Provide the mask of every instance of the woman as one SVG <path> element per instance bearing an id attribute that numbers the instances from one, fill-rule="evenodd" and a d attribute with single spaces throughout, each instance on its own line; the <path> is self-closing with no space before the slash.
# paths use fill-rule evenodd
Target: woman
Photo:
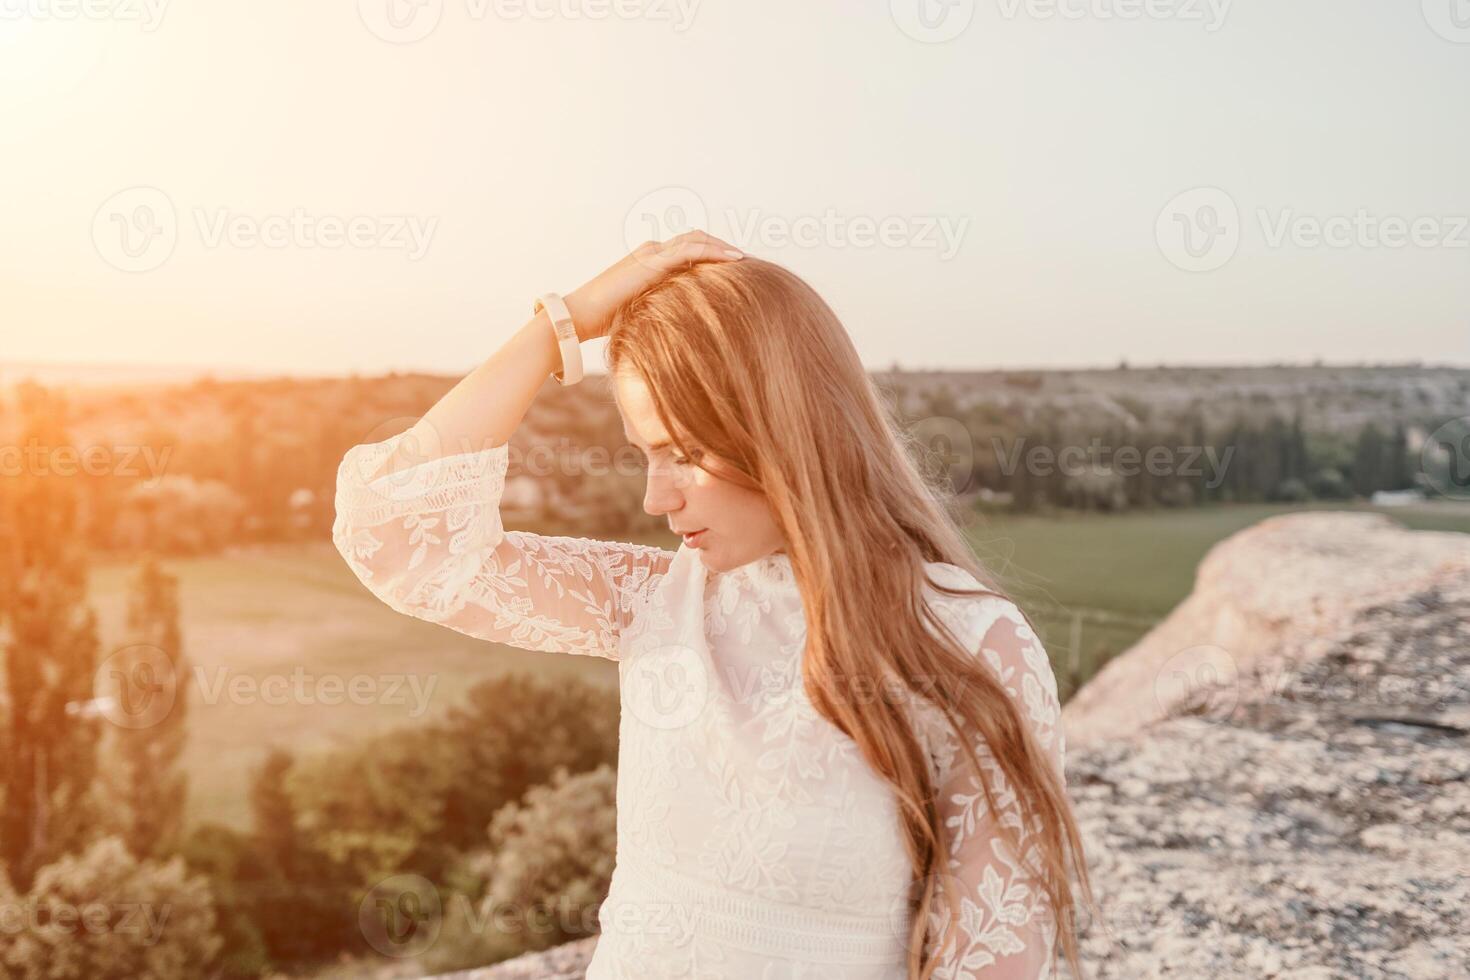
<path id="1" fill-rule="evenodd" d="M 334 542 L 362 582 L 393 609 L 478 637 L 533 650 L 600 656 L 619 663 L 621 703 L 616 862 L 589 979 L 686 977 L 743 980 L 948 978 L 1029 979 L 1052 974 L 1059 939 L 1077 974 L 1070 878 L 1092 899 L 1063 780 L 1064 750 L 1055 677 L 1028 619 L 994 586 L 921 478 L 847 335 L 828 306 L 797 276 L 699 231 L 644 245 L 564 299 L 577 335 L 561 348 L 544 308 L 404 434 L 351 449 L 339 469 Z M 648 457 L 645 509 L 685 536 L 677 549 L 504 530 L 499 513 L 511 436 L 549 373 L 566 383 L 577 377 L 576 342 L 603 336 L 626 437 Z"/>

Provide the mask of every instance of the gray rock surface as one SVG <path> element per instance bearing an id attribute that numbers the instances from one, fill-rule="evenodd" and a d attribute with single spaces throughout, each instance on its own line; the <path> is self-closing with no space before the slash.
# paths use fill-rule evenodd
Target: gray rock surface
<path id="1" fill-rule="evenodd" d="M 488 968 L 443 975 L 433 980 L 584 980 L 586 968 L 598 939 L 594 936 L 561 945 L 542 952 L 529 953 Z"/>
<path id="2" fill-rule="evenodd" d="M 1141 642 L 1110 664 L 1067 704 L 1068 774 L 1102 916 L 1080 922 L 1087 976 L 1108 978 L 1417 978 L 1470 978 L 1470 536 L 1407 531 L 1376 515 L 1314 512 L 1273 518 L 1221 542 L 1202 562 L 1193 594 Z M 454 980 L 581 980 L 594 938 L 456 976 Z"/>
<path id="3" fill-rule="evenodd" d="M 1206 977 L 1277 978 L 1462 978 L 1470 976 L 1470 612 L 1470 555 L 1450 555 L 1425 572 L 1400 568 L 1396 578 L 1366 585 L 1359 564 L 1368 565 L 1396 538 L 1404 547 L 1382 557 L 1394 565 L 1406 549 L 1437 557 L 1441 540 L 1401 531 L 1390 534 L 1362 520 L 1298 522 L 1295 517 L 1244 532 L 1213 556 L 1217 564 L 1260 569 L 1251 595 L 1311 594 L 1322 600 L 1318 615 L 1262 624 L 1279 638 L 1274 649 L 1248 642 L 1243 648 L 1260 659 L 1219 687 L 1164 684 L 1165 717 L 1116 735 L 1123 713 L 1098 701 L 1109 731 L 1069 757 L 1069 784 L 1083 828 L 1103 917 L 1083 931 L 1088 973 L 1099 978 Z M 1303 549 L 1320 533 L 1351 568 L 1341 575 L 1341 606 L 1332 609 L 1331 588 L 1295 577 L 1299 564 L 1253 565 L 1251 551 L 1290 541 Z M 1173 658 L 1152 633 L 1124 657 L 1135 658 L 1131 688 L 1121 668 L 1107 682 L 1121 699 L 1154 687 L 1153 669 Z M 1167 642 L 1209 643 L 1172 617 Z M 1333 564 L 1316 564 L 1312 573 L 1334 577 Z M 1104 726 L 1079 716 L 1083 730 L 1096 731 Z"/>

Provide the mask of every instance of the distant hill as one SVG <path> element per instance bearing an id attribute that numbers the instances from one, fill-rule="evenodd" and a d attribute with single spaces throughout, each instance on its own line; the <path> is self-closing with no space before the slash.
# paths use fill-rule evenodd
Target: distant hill
<path id="1" fill-rule="evenodd" d="M 902 389 L 914 402 L 930 401 L 948 388 L 958 417 L 976 406 L 1057 408 L 1095 419 L 1113 419 L 1125 425 L 1170 418 L 1200 405 L 1216 416 L 1280 414 L 1299 407 L 1311 427 L 1320 431 L 1352 432 L 1372 420 L 1382 426 L 1411 425 L 1425 418 L 1459 416 L 1470 410 L 1470 367 L 1407 365 L 1298 365 L 1223 367 L 1155 366 L 1078 370 L 914 371 L 904 370 L 875 372 L 874 378 Z"/>
<path id="2" fill-rule="evenodd" d="M 1083 369 L 1015 369 L 984 371 L 912 370 L 900 366 L 871 372 L 878 384 L 895 392 L 905 408 L 922 414 L 951 399 L 956 417 L 983 406 L 1013 410 L 1046 407 L 1131 425 L 1152 418 L 1160 421 L 1204 404 L 1214 414 L 1277 414 L 1298 407 L 1318 430 L 1353 431 L 1371 420 L 1381 425 L 1412 424 L 1428 417 L 1458 416 L 1470 409 L 1470 368 L 1409 363 L 1376 365 L 1160 366 Z M 351 379 L 357 384 L 380 378 L 379 391 L 404 382 L 447 391 L 460 376 L 411 371 L 372 375 L 350 373 L 304 374 L 242 370 L 225 367 L 109 364 L 66 364 L 0 361 L 0 390 L 29 378 L 45 385 L 118 391 L 194 386 L 198 383 L 274 381 L 284 389 L 294 382 L 309 387 Z M 605 394 L 606 375 L 589 371 L 590 386 Z"/>
<path id="3" fill-rule="evenodd" d="M 255 372 L 224 368 L 181 365 L 121 364 L 74 364 L 42 362 L 0 361 L 0 386 L 8 387 L 27 379 L 48 386 L 75 387 L 134 387 L 192 383 L 201 377 L 212 377 L 221 380 L 251 380 L 275 376 L 279 372 Z"/>

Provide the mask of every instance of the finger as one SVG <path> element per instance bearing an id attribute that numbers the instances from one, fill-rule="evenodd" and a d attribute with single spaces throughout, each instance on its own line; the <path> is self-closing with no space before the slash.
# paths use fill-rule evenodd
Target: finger
<path id="1" fill-rule="evenodd" d="M 743 257 L 743 252 L 728 244 L 709 237 L 705 239 L 693 239 L 671 245 L 663 257 L 670 267 L 687 266 L 703 261 L 730 261 Z"/>
<path id="2" fill-rule="evenodd" d="M 709 233 L 703 229 L 693 229 L 674 237 L 664 244 L 668 246 L 681 246 L 692 242 L 712 245 L 722 249 L 733 251 L 744 251 L 737 247 Z"/>
<path id="3" fill-rule="evenodd" d="M 700 229 L 695 229 L 681 233 L 663 242 L 649 241 L 643 243 L 626 256 L 622 263 L 639 266 L 656 275 L 663 275 L 680 268 L 688 268 L 698 261 L 732 261 L 743 257 L 743 252 L 734 246 Z"/>

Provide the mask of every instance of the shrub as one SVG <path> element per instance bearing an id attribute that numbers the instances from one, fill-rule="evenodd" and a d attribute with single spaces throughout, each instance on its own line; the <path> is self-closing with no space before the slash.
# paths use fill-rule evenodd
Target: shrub
<path id="1" fill-rule="evenodd" d="M 39 870 L 12 926 L 19 926 L 17 933 L 8 937 L 3 961 L 17 980 L 69 980 L 80 976 L 93 980 L 179 980 L 204 976 L 223 944 L 216 932 L 216 916 L 210 889 L 203 877 L 189 874 L 182 858 L 176 857 L 166 863 L 136 860 L 118 837 L 100 838 L 80 854 L 68 855 Z"/>
<path id="2" fill-rule="evenodd" d="M 464 703 L 451 709 L 441 734 L 456 752 L 455 777 L 445 802 L 445 839 L 465 852 L 482 845 L 485 826 L 502 807 L 523 797 L 529 788 L 549 781 L 559 767 L 574 774 L 617 763 L 619 705 L 616 692 L 583 682 L 547 682 L 522 674 L 508 674 L 477 684 Z"/>
<path id="3" fill-rule="evenodd" d="M 257 863 L 257 857 L 245 836 L 229 828 L 214 824 L 205 824 L 192 831 L 182 844 L 181 853 L 191 869 L 206 876 L 212 892 L 220 923 L 220 933 L 223 943 L 219 958 L 220 976 L 229 980 L 262 976 L 270 970 L 271 960 L 262 935 L 251 915 L 251 904 L 242 885 L 244 869 Z"/>
<path id="4" fill-rule="evenodd" d="M 550 783 L 530 790 L 522 802 L 509 804 L 496 814 L 489 827 L 490 851 L 480 865 L 488 885 L 479 914 L 480 922 L 515 923 L 526 949 L 539 950 L 597 932 L 597 912 L 609 889 L 616 851 L 616 770 L 605 765 L 575 776 L 558 769 Z"/>

